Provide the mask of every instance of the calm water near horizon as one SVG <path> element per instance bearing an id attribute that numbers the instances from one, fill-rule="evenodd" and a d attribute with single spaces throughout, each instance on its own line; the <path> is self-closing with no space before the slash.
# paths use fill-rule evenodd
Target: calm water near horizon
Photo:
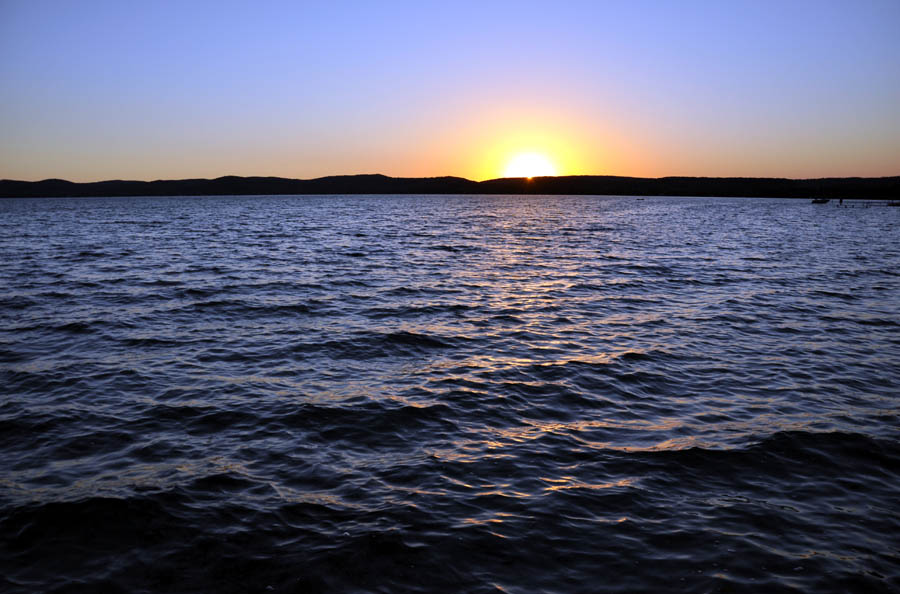
<path id="1" fill-rule="evenodd" d="M 0 200 L 0 590 L 8 592 L 897 592 L 900 582 L 900 208 L 841 208 L 802 200 L 553 196 L 268 196 Z"/>

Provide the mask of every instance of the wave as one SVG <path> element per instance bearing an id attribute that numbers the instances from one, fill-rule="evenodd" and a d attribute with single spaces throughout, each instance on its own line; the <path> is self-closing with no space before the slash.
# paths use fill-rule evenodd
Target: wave
<path id="1" fill-rule="evenodd" d="M 896 504 L 900 464 L 895 362 L 900 357 L 895 282 L 899 255 L 877 209 L 836 209 L 823 219 L 795 201 L 573 197 L 284 197 L 155 199 L 68 201 L 0 201 L 6 233 L 0 239 L 0 456 L 0 588 L 4 591 L 544 592 L 889 591 L 900 588 Z"/>

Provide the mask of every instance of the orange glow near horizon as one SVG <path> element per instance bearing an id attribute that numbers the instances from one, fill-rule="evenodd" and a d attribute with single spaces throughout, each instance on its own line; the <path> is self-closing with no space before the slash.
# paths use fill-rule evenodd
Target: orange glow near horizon
<path id="1" fill-rule="evenodd" d="M 516 105 L 503 98 L 498 98 L 495 105 L 469 108 L 461 113 L 451 113 L 448 122 L 454 122 L 435 136 L 440 139 L 429 163 L 444 162 L 443 171 L 455 171 L 457 175 L 478 181 L 506 177 L 524 177 L 610 174 L 623 166 L 620 135 L 613 126 L 595 125 L 587 126 L 573 105 L 564 110 L 546 105 Z"/>
<path id="2" fill-rule="evenodd" d="M 538 152 L 524 152 L 517 154 L 510 159 L 503 173 L 503 177 L 520 177 L 529 178 L 545 176 L 556 176 L 558 171 L 557 168 L 551 160 L 546 156 Z"/>
<path id="3" fill-rule="evenodd" d="M 489 139 L 477 139 L 473 144 L 479 147 L 471 156 L 474 163 L 467 167 L 472 177 L 480 180 L 504 177 L 526 177 L 583 174 L 584 166 L 579 158 L 583 149 L 580 144 L 569 139 L 562 133 L 499 130 Z"/>
<path id="4" fill-rule="evenodd" d="M 516 124 L 510 123 L 507 129 L 498 130 L 492 142 L 485 143 L 487 148 L 486 153 L 480 160 L 480 178 L 549 176 L 581 174 L 585 172 L 583 157 L 587 148 L 566 131 L 566 127 L 549 125 L 542 129 L 534 127 L 517 130 L 508 130 Z"/>
<path id="5" fill-rule="evenodd" d="M 629 121 L 627 113 L 613 105 L 603 106 L 610 115 L 602 119 L 588 113 L 595 106 L 581 105 L 571 98 L 538 100 L 533 98 L 525 99 L 499 92 L 434 106 L 442 114 L 438 125 L 428 126 L 420 120 L 411 121 L 410 129 L 418 131 L 415 143 L 390 136 L 391 129 L 361 138 L 359 145 L 353 145 L 354 166 L 350 169 L 340 163 L 347 147 L 318 147 L 316 154 L 306 158 L 299 143 L 289 151 L 297 164 L 316 170 L 316 176 L 356 173 L 379 173 L 394 177 L 425 177 L 456 176 L 478 181 L 507 177 L 595 175 L 639 175 L 652 173 L 657 156 L 647 151 L 642 137 L 627 134 Z M 528 153 L 538 155 L 550 163 L 552 170 L 545 166 L 513 171 L 511 167 L 513 159 Z M 298 172 L 294 177 L 305 177 Z M 269 165 L 276 166 L 273 158 Z"/>

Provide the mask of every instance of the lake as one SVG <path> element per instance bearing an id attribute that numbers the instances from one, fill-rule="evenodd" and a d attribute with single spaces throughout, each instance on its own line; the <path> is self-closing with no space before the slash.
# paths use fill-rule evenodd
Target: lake
<path id="1" fill-rule="evenodd" d="M 0 200 L 0 589 L 5 591 L 204 592 L 887 592 L 900 590 L 900 208 L 812 205 L 807 200 L 560 196 L 231 196 Z"/>

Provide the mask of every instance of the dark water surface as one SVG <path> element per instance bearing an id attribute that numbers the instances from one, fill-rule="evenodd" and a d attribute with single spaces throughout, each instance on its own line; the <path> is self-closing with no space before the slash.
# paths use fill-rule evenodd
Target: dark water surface
<path id="1" fill-rule="evenodd" d="M 0 210 L 0 591 L 216 592 L 887 592 L 900 590 L 900 209 L 823 206 L 787 200 L 567 197 L 310 196 L 3 200 Z"/>

